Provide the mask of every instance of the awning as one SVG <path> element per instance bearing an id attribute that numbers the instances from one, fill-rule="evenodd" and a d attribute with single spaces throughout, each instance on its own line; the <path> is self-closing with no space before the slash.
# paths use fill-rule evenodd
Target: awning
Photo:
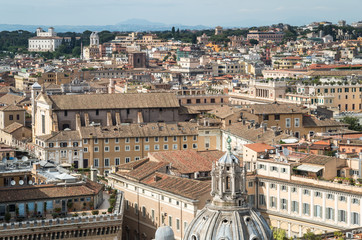
<path id="1" fill-rule="evenodd" d="M 298 166 L 297 169 L 298 170 L 310 172 L 316 173 L 324 168 L 323 166 L 319 166 L 305 165 L 301 164 L 303 165 Z"/>

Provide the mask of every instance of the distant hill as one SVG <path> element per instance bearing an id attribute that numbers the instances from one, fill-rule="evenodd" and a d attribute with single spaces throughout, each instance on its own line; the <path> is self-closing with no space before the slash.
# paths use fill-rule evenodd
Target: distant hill
<path id="1" fill-rule="evenodd" d="M 143 19 L 130 19 L 125 21 L 118 23 L 114 25 L 82 25 L 78 26 L 64 25 L 53 26 L 56 32 L 82 32 L 86 30 L 95 31 L 105 31 L 103 30 L 114 31 L 126 32 L 135 31 L 161 31 L 170 30 L 173 26 L 177 29 L 178 28 L 181 30 L 187 29 L 194 30 L 210 29 L 211 27 L 201 25 L 191 26 L 184 25 L 180 24 L 168 24 L 153 22 Z M 0 24 L 0 31 L 9 31 L 24 30 L 32 32 L 35 32 L 38 27 L 45 29 L 52 26 L 44 25 L 32 25 L 10 24 Z"/>

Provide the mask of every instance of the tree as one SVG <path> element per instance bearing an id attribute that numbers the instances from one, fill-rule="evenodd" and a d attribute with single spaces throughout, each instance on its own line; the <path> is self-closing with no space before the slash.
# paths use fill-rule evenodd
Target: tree
<path id="1" fill-rule="evenodd" d="M 259 41 L 255 39 L 251 39 L 250 38 L 249 43 L 253 45 L 257 45 L 259 42 Z"/>
<path id="2" fill-rule="evenodd" d="M 358 131 L 362 131 L 362 127 L 360 126 L 358 118 L 354 117 L 346 116 L 340 121 L 347 124 L 349 124 L 349 125 L 348 129 Z"/>
<path id="3" fill-rule="evenodd" d="M 307 231 L 308 232 L 304 234 L 302 238 L 302 239 L 309 240 L 321 240 L 321 237 L 316 236 L 309 228 Z"/>
<path id="4" fill-rule="evenodd" d="M 197 39 L 196 34 L 193 34 L 192 37 L 192 43 L 195 44 L 197 43 Z"/>
<path id="5" fill-rule="evenodd" d="M 273 238 L 276 240 L 284 240 L 288 239 L 286 237 L 286 231 L 282 229 L 278 228 L 272 228 L 273 234 Z"/>
<path id="6" fill-rule="evenodd" d="M 176 35 L 175 34 L 175 27 L 173 25 L 171 32 L 172 32 L 172 36 Z"/>

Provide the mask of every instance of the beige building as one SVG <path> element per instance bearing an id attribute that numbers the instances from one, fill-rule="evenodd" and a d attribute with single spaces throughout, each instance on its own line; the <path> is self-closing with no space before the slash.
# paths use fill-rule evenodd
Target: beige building
<path id="1" fill-rule="evenodd" d="M 133 163 L 129 163 L 119 166 L 118 171 L 108 176 L 109 182 L 112 186 L 124 192 L 126 201 L 125 212 L 125 218 L 123 228 L 123 235 L 124 239 L 153 239 L 155 232 L 158 227 L 166 225 L 171 227 L 175 234 L 175 239 L 183 239 L 187 227 L 195 217 L 198 211 L 203 208 L 207 200 L 211 199 L 210 192 L 210 181 L 198 181 L 186 178 L 190 175 L 194 176 L 198 173 L 202 172 L 210 174 L 211 168 L 211 163 L 221 157 L 223 153 L 217 151 L 209 153 L 207 152 L 198 152 L 190 151 L 179 151 L 171 152 L 157 153 L 150 154 L 150 158 Z"/>
<path id="2" fill-rule="evenodd" d="M 3 129 L 10 125 L 14 123 L 18 123 L 24 126 L 25 126 L 25 109 L 22 108 L 15 105 L 9 105 L 0 108 L 0 129 Z"/>
<path id="3" fill-rule="evenodd" d="M 110 172 L 112 167 L 122 164 L 143 159 L 150 152 L 178 150 L 198 149 L 198 129 L 196 123 L 179 122 L 181 123 L 158 123 L 136 124 L 124 124 L 108 127 L 93 126 L 81 127 L 77 130 L 68 130 L 57 132 L 50 134 L 35 137 L 36 154 L 40 159 L 53 161 L 59 164 L 68 165 L 74 164 L 74 168 L 88 168 L 92 166 L 99 171 L 100 174 L 106 174 Z"/>

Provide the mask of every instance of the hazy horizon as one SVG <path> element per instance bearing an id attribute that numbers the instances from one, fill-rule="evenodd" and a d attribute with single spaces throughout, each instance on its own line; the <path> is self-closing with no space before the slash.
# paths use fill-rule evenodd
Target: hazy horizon
<path id="1" fill-rule="evenodd" d="M 196 1 L 186 0 L 182 1 L 166 0 L 135 0 L 131 1 L 117 0 L 54 0 L 50 1 L 42 0 L 24 0 L 10 1 L 0 0 L 3 11 L 0 20 L 0 24 L 41 25 L 68 25 L 72 26 L 93 25 L 113 25 L 131 19 L 144 19 L 151 22 L 158 22 L 166 24 L 177 24 L 193 26 L 197 25 L 212 26 L 220 25 L 227 27 L 245 27 L 276 24 L 281 22 L 293 25 L 303 25 L 315 21 L 330 21 L 335 23 L 339 20 L 344 19 L 349 23 L 362 20 L 360 10 L 362 6 L 362 0 L 348 0 L 344 1 L 334 0 L 306 0 L 302 1 L 292 0 L 277 0 L 271 1 L 264 0 L 246 1 L 226 0 L 222 1 L 212 0 L 200 0 Z"/>

